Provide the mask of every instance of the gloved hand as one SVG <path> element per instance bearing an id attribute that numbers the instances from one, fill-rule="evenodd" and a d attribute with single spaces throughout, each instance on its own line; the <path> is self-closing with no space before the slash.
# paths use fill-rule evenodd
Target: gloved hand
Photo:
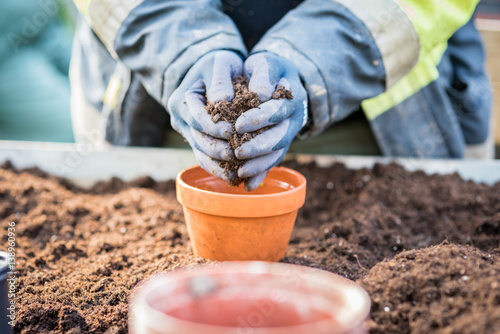
<path id="1" fill-rule="evenodd" d="M 235 155 L 239 160 L 250 159 L 238 169 L 238 177 L 249 178 L 245 184 L 245 190 L 250 191 L 256 189 L 268 173 L 269 169 L 278 164 L 283 158 L 297 132 L 306 124 L 308 115 L 307 94 L 302 84 L 297 70 L 290 62 L 272 53 L 259 53 L 249 57 L 244 63 L 244 73 L 249 79 L 249 90 L 257 93 L 262 103 L 259 107 L 247 111 L 238 118 L 235 124 L 236 133 L 252 132 L 271 125 L 276 125 L 246 142 L 236 149 Z M 275 100 L 270 98 L 279 84 L 292 92 L 293 99 L 283 99 Z"/>
<path id="2" fill-rule="evenodd" d="M 205 170 L 219 178 L 228 181 L 236 176 L 229 175 L 220 167 L 218 162 L 212 159 L 227 161 L 234 157 L 234 152 L 228 141 L 232 136 L 233 128 L 230 123 L 223 121 L 214 123 L 205 109 L 206 102 L 205 93 L 211 103 L 223 100 L 231 101 L 234 96 L 234 91 L 232 83 L 232 79 L 242 74 L 243 61 L 238 54 L 230 51 L 216 51 L 207 54 L 197 61 L 188 72 L 180 85 L 168 100 L 168 107 L 171 117 L 171 126 L 185 138 L 192 148 L 199 163 Z"/>

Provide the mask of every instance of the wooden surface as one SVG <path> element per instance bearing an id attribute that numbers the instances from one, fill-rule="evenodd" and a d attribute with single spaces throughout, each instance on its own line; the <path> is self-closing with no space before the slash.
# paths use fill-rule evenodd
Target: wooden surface
<path id="1" fill-rule="evenodd" d="M 495 139 L 496 146 L 500 146 L 500 20 L 477 20 L 476 24 L 482 35 L 484 40 L 488 58 L 487 59 L 487 68 L 493 88 L 494 99 L 493 104 L 493 116 Z"/>

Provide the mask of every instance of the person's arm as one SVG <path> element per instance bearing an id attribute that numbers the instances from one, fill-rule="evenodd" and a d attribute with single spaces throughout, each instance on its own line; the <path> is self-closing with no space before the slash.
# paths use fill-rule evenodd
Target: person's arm
<path id="1" fill-rule="evenodd" d="M 282 18 L 274 27 L 269 30 L 254 48 L 251 55 L 245 63 L 245 73 L 250 79 L 249 89 L 267 100 L 280 82 L 287 82 L 294 98 L 290 101 L 268 101 L 261 105 L 259 110 L 252 110 L 245 113 L 237 120 L 235 128 L 237 132 L 253 131 L 274 125 L 236 149 L 236 158 L 248 160 L 238 171 L 238 176 L 251 178 L 245 183 L 248 190 L 255 189 L 270 169 L 281 161 L 295 136 L 305 137 L 317 134 L 334 122 L 341 120 L 362 106 L 368 117 L 374 117 L 392 103 L 400 102 L 432 80 L 436 74 L 436 60 L 444 50 L 446 42 L 457 29 L 468 21 L 478 0 L 456 2 L 452 0 L 307 0 Z"/>
<path id="2" fill-rule="evenodd" d="M 433 51 L 448 40 L 458 28 L 468 22 L 478 1 L 474 0 L 463 1 L 445 0 L 441 1 L 427 0 L 307 0 L 285 16 L 272 28 L 252 50 L 252 54 L 263 52 L 271 52 L 289 61 L 296 67 L 308 93 L 310 115 L 308 124 L 301 130 L 301 135 L 305 137 L 317 134 L 331 124 L 344 118 L 360 107 L 362 101 L 376 96 L 391 88 L 413 68 L 420 61 L 432 56 Z"/>
<path id="3" fill-rule="evenodd" d="M 230 18 L 221 12 L 221 0 L 183 0 L 171 1 L 149 0 L 84 0 L 80 7 L 92 29 L 114 58 L 118 60 L 137 77 L 149 94 L 155 99 L 169 112 L 172 127 L 182 135 L 191 146 L 198 161 L 207 171 L 222 179 L 228 180 L 234 177 L 223 170 L 217 161 L 233 159 L 234 153 L 228 143 L 233 131 L 231 124 L 224 122 L 214 123 L 205 109 L 206 97 L 212 102 L 232 99 L 234 95 L 232 80 L 242 73 L 243 58 L 247 52 L 239 32 Z"/>
<path id="4" fill-rule="evenodd" d="M 209 52 L 219 50 L 231 50 L 244 57 L 247 52 L 239 33 L 231 19 L 222 13 L 220 0 L 184 0 L 172 1 L 138 0 L 73 0 L 93 30 L 112 55 L 123 63 L 129 69 L 138 75 L 142 83 L 150 95 L 167 108 L 168 98 L 179 85 L 183 77 L 197 60 Z"/>

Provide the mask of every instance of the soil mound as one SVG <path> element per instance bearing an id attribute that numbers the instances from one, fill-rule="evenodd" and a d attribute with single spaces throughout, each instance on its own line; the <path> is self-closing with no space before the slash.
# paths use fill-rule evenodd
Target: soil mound
<path id="1" fill-rule="evenodd" d="M 406 251 L 373 267 L 368 275 L 358 282 L 368 291 L 372 299 L 371 320 L 367 323 L 371 333 L 459 333 L 466 334 L 489 333 L 500 333 L 500 262 L 493 255 L 485 253 L 471 247 L 454 245 L 446 242 L 440 245 L 421 250 Z"/>
<path id="2" fill-rule="evenodd" d="M 407 172 L 399 165 L 376 165 L 371 169 L 350 170 L 340 163 L 328 168 L 319 168 L 313 164 L 303 165 L 293 161 L 284 164 L 304 174 L 308 180 L 306 204 L 299 212 L 289 248 L 283 261 L 327 270 L 360 282 L 368 291 L 374 305 L 369 325 L 371 333 L 496 333 L 500 310 L 498 284 L 500 253 L 500 182 L 493 186 L 464 181 L 457 175 L 427 175 L 421 172 Z M 127 333 L 128 299 L 138 283 L 156 273 L 193 265 L 204 261 L 193 256 L 180 204 L 175 200 L 175 182 L 158 182 L 146 177 L 129 183 L 116 179 L 100 183 L 89 191 L 85 191 L 64 180 L 50 176 L 38 170 L 17 171 L 7 164 L 0 168 L 0 237 L 4 250 L 7 245 L 9 224 L 15 223 L 16 239 L 16 263 L 18 274 L 15 333 Z"/>

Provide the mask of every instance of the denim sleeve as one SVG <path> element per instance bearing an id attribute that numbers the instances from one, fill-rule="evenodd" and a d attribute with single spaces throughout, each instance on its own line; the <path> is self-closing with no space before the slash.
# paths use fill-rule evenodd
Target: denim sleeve
<path id="1" fill-rule="evenodd" d="M 92 28 L 111 54 L 137 75 L 142 84 L 151 96 L 166 107 L 168 98 L 191 66 L 203 55 L 213 50 L 232 50 L 246 57 L 247 52 L 237 28 L 229 17 L 222 13 L 220 0 L 183 0 L 171 1 L 149 0 L 94 0 L 86 10 L 86 18 Z"/>
<path id="2" fill-rule="evenodd" d="M 359 108 L 362 100 L 381 94 L 386 88 L 386 73 L 380 52 L 372 35 L 363 22 L 345 7 L 335 1 L 315 0 L 307 0 L 280 20 L 262 39 L 251 52 L 253 53 L 265 51 L 272 52 L 289 60 L 297 67 L 308 93 L 310 120 L 299 137 L 307 137 L 317 134 L 334 122 L 340 121 Z"/>
<path id="3" fill-rule="evenodd" d="M 445 88 L 462 129 L 466 144 L 475 145 L 485 143 L 490 133 L 490 124 L 492 105 L 492 87 L 485 68 L 486 57 L 480 34 L 471 19 L 466 25 L 457 30 L 448 42 L 448 47 L 438 67 L 440 75 L 439 81 Z"/>

